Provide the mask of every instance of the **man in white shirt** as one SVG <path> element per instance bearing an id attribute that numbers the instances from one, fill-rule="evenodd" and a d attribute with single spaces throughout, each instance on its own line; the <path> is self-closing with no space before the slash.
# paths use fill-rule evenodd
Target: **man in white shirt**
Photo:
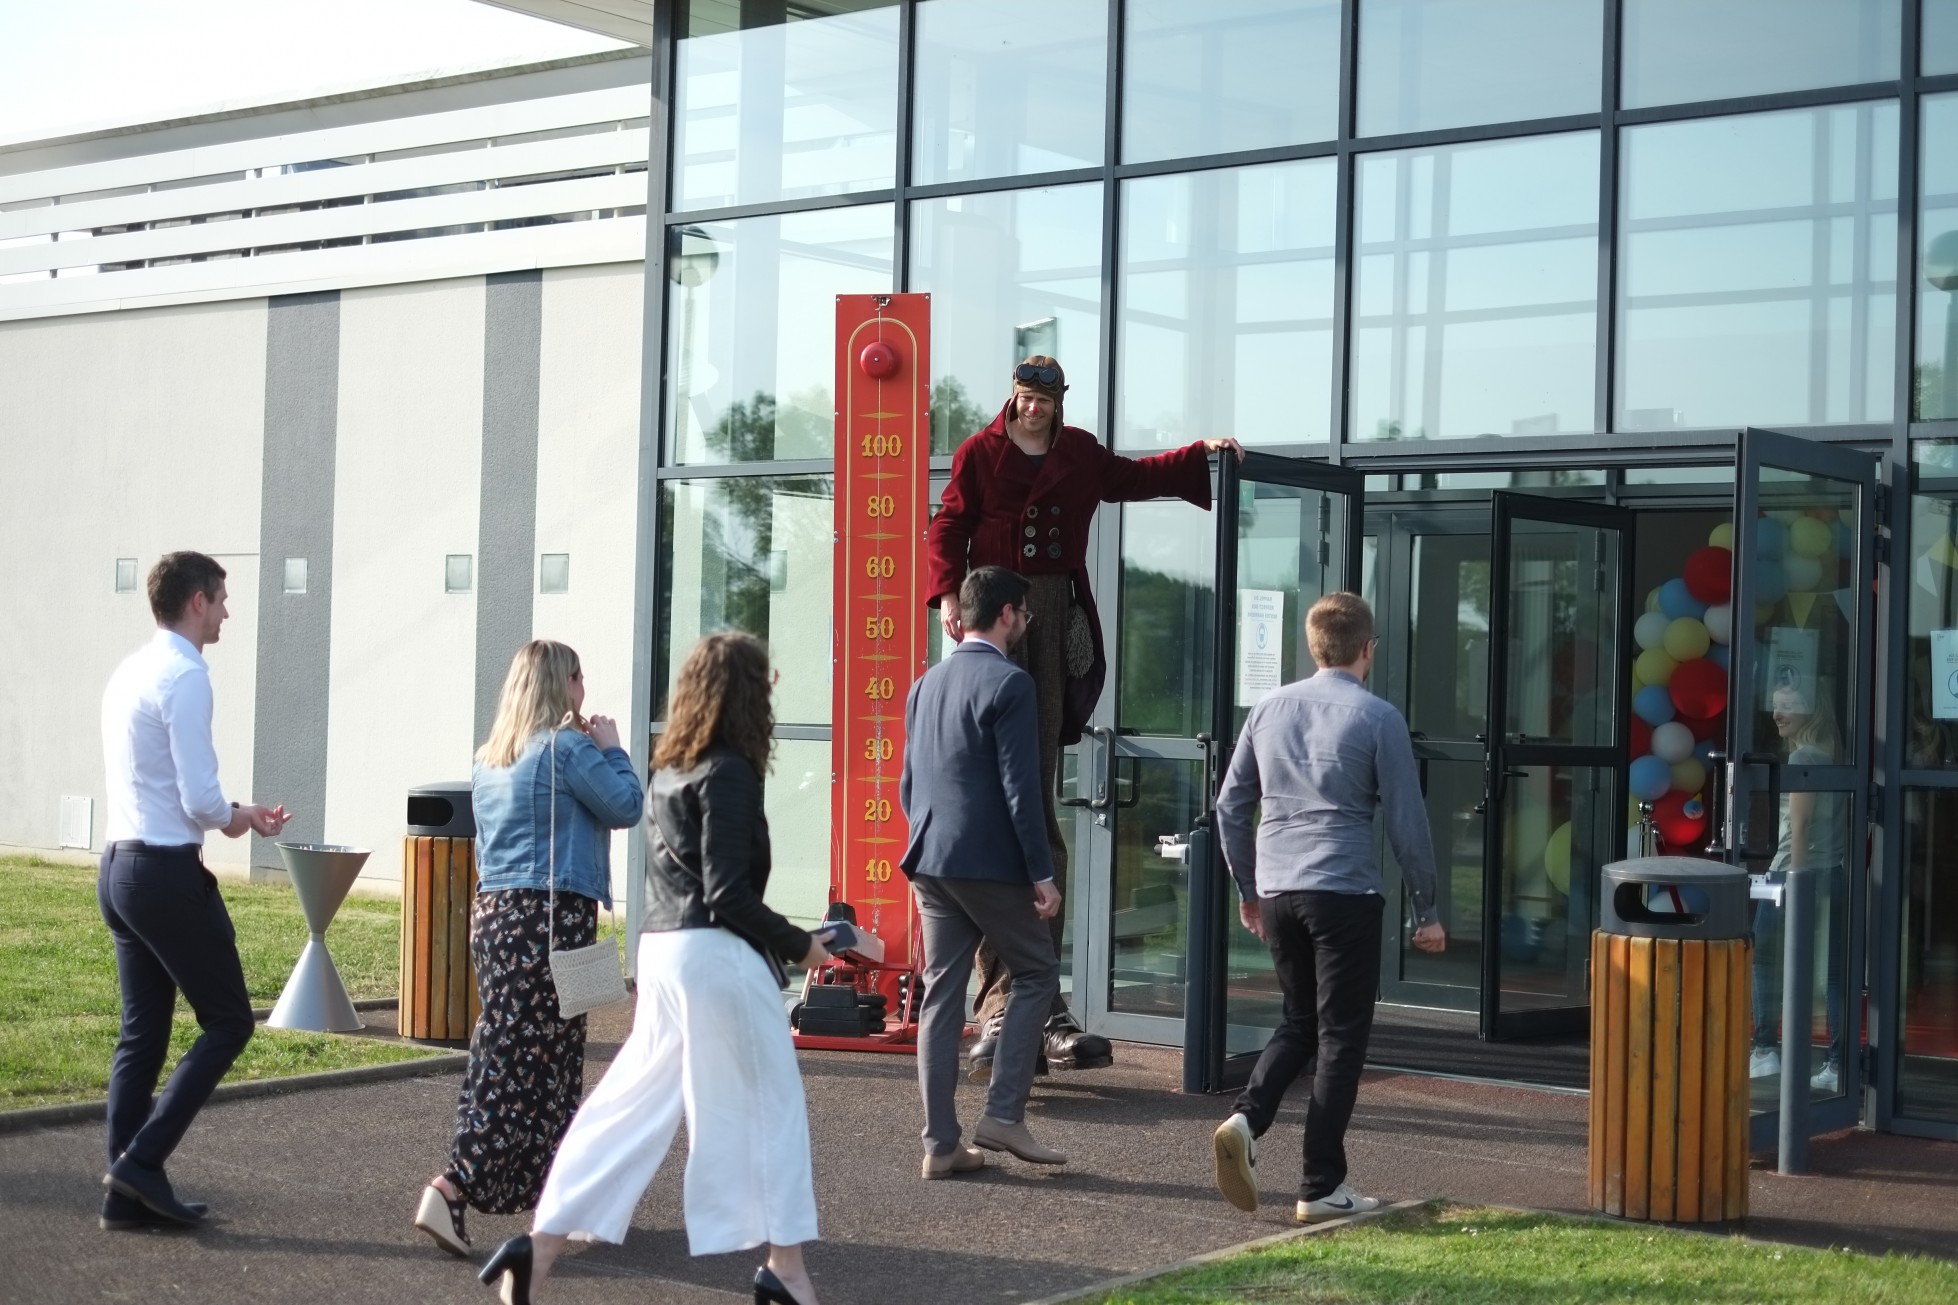
<path id="1" fill-rule="evenodd" d="M 111 1068 L 107 1109 L 108 1191 L 99 1220 L 105 1230 L 168 1224 L 196 1225 L 206 1207 L 177 1200 L 163 1167 L 214 1088 L 250 1038 L 254 1023 L 231 920 L 201 854 L 206 831 L 274 837 L 290 818 L 284 809 L 228 802 L 220 786 L 211 732 L 213 696 L 202 648 L 217 641 L 226 611 L 225 570 L 206 554 L 177 551 L 162 558 L 148 576 L 148 596 L 159 629 L 150 641 L 119 664 L 103 696 L 102 722 L 107 788 L 106 842 L 98 885 L 99 906 L 114 940 L 122 997 L 121 1035 Z M 181 990 L 203 1031 L 174 1071 L 160 1096 L 152 1096 L 169 1047 L 174 1005 Z"/>

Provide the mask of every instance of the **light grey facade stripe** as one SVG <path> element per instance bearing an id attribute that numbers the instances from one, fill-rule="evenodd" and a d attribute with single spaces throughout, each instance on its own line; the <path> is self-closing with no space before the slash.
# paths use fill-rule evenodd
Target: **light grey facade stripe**
<path id="1" fill-rule="evenodd" d="M 335 483 L 340 340 L 340 297 L 337 291 L 274 297 L 268 300 L 253 774 L 252 800 L 284 804 L 293 816 L 282 838 L 290 841 L 325 842 Z M 285 563 L 288 558 L 306 559 L 306 593 L 285 593 Z M 281 866 L 273 842 L 252 836 L 252 865 Z"/>
<path id="2" fill-rule="evenodd" d="M 532 637 L 542 303 L 542 272 L 530 270 L 487 276 L 486 293 L 481 492 L 477 573 L 475 744 L 487 737 L 511 658 Z"/>

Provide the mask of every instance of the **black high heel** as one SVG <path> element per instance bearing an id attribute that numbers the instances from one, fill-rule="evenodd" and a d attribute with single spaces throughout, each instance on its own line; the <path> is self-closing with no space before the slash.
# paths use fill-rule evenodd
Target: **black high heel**
<path id="1" fill-rule="evenodd" d="M 798 1300 L 772 1271 L 765 1264 L 758 1268 L 754 1280 L 754 1305 L 801 1305 Z"/>
<path id="2" fill-rule="evenodd" d="M 511 1277 L 510 1305 L 530 1305 L 530 1288 L 533 1260 L 532 1240 L 528 1234 L 521 1234 L 504 1241 L 485 1264 L 479 1274 L 480 1281 L 494 1288 L 506 1273 Z"/>

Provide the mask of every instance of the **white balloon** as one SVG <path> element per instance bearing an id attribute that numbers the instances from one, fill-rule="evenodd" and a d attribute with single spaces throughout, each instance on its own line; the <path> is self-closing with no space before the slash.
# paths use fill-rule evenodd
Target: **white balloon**
<path id="1" fill-rule="evenodd" d="M 1823 573 L 1821 561 L 1815 557 L 1791 553 L 1784 558 L 1784 572 L 1788 589 L 1792 592 L 1816 592 L 1821 586 Z"/>
<path id="2" fill-rule="evenodd" d="M 1713 642 L 1717 644 L 1729 644 L 1732 632 L 1732 607 L 1730 603 L 1712 606 L 1701 619 L 1706 627 Z"/>
<path id="3" fill-rule="evenodd" d="M 1671 620 L 1662 612 L 1647 612 L 1638 618 L 1635 624 L 1633 634 L 1635 642 L 1641 650 L 1650 649 L 1662 646 L 1665 633 Z"/>
<path id="4" fill-rule="evenodd" d="M 1670 765 L 1682 761 L 1693 754 L 1695 742 L 1690 729 L 1680 722 L 1672 721 L 1654 728 L 1652 735 L 1652 752 Z"/>

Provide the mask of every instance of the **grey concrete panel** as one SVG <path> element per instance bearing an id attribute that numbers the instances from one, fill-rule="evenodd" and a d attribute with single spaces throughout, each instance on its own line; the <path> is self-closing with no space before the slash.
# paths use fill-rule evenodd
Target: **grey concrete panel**
<path id="1" fill-rule="evenodd" d="M 532 636 L 533 622 L 542 305 L 542 271 L 530 270 L 486 277 L 483 425 L 476 608 L 476 686 L 475 741 L 485 740 L 493 721 L 500 689 L 513 656 Z"/>
<path id="2" fill-rule="evenodd" d="M 325 842 L 334 509 L 339 377 L 340 303 L 338 291 L 274 297 L 268 303 L 263 471 L 260 525 L 259 609 L 254 746 L 254 800 L 286 805 L 293 817 L 283 836 L 297 842 Z M 285 593 L 285 560 L 306 558 L 306 593 Z M 252 865 L 283 868 L 273 843 L 253 836 Z"/>

